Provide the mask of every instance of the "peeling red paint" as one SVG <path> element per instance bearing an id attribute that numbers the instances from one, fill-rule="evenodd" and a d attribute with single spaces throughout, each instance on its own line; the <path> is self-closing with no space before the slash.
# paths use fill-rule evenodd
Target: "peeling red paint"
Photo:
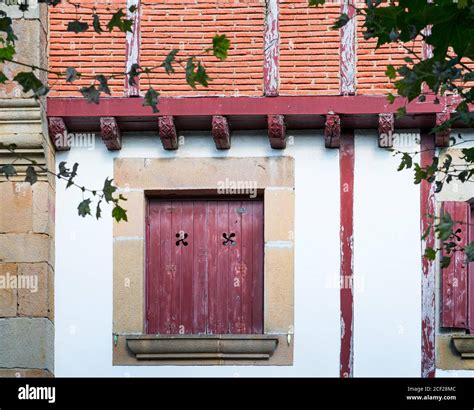
<path id="1" fill-rule="evenodd" d="M 279 28 L 279 0 L 267 0 L 266 17 L 264 42 L 264 90 L 265 96 L 277 96 L 279 93 L 279 43 L 280 39 Z"/>
<path id="2" fill-rule="evenodd" d="M 342 132 L 340 143 L 340 240 L 340 265 L 341 287 L 340 292 L 341 314 L 341 340 L 340 363 L 340 377 L 353 377 L 353 285 L 353 224 L 354 180 L 354 137 L 353 132 Z M 346 278 L 350 278 L 349 282 L 351 286 L 345 286 Z"/>
<path id="3" fill-rule="evenodd" d="M 350 95 L 355 94 L 356 90 L 356 17 L 355 0 L 344 0 L 341 5 L 341 13 L 345 13 L 349 18 L 348 23 L 341 28 L 340 45 L 340 93 L 343 95 Z"/>
<path id="4" fill-rule="evenodd" d="M 430 378 L 435 377 L 435 264 L 423 257 L 426 247 L 435 247 L 435 238 L 433 230 L 431 230 L 425 239 L 421 241 L 422 267 L 422 340 L 421 345 L 422 351 L 421 372 L 421 376 L 425 378 Z M 425 233 L 431 221 L 427 215 L 429 214 L 434 215 L 435 211 L 435 204 L 434 185 L 427 182 L 423 181 L 420 188 L 420 208 L 421 236 Z M 421 167 L 429 166 L 435 153 L 434 137 L 427 132 L 421 132 Z"/>

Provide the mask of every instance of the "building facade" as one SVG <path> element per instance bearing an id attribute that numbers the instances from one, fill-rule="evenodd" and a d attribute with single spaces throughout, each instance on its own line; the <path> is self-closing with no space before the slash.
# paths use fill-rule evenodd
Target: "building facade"
<path id="1" fill-rule="evenodd" d="M 462 128 L 430 135 L 430 129 L 448 117 L 456 96 L 443 97 L 440 105 L 431 99 L 407 104 L 407 115 L 399 120 L 394 113 L 405 101 L 389 104 L 385 95 L 393 89 L 385 74 L 387 64 L 403 63 L 405 49 L 390 46 L 374 50 L 374 43 L 363 39 L 361 22 L 354 18 L 341 30 L 330 29 L 341 10 L 351 15 L 353 2 L 331 2 L 320 9 L 307 8 L 307 1 L 213 1 L 155 2 L 117 1 L 80 3 L 81 20 L 91 22 L 89 7 L 106 16 L 118 8 L 128 8 L 135 32 L 69 33 L 66 25 L 75 15 L 75 6 L 66 3 L 49 9 L 49 68 L 60 72 L 74 65 L 81 73 L 117 75 L 110 83 L 111 94 L 92 105 L 78 95 L 77 88 L 91 84 L 85 77 L 69 84 L 50 75 L 51 92 L 47 99 L 47 124 L 57 163 L 79 164 L 78 178 L 84 186 L 100 189 L 101 180 L 112 177 L 125 201 L 129 221 L 115 222 L 107 209 L 99 220 L 77 216 L 77 206 L 84 194 L 58 181 L 54 204 L 47 209 L 56 226 L 51 236 L 55 251 L 54 274 L 55 321 L 54 336 L 54 365 L 43 366 L 57 376 L 219 376 L 402 377 L 471 376 L 473 371 L 474 286 L 469 267 L 459 258 L 447 270 L 423 258 L 425 248 L 435 243 L 434 233 L 423 235 L 429 222 L 427 215 L 448 209 L 464 221 L 470 220 L 470 201 L 474 194 L 469 184 L 450 185 L 438 194 L 429 183 L 414 185 L 411 171 L 397 172 L 400 160 L 389 148 L 416 153 L 421 164 L 429 164 L 434 153 L 449 154 L 461 163 L 459 148 L 448 148 L 450 133 L 469 140 L 474 130 Z M 143 67 L 158 66 L 175 47 L 184 55 L 202 54 L 216 33 L 226 34 L 232 43 L 225 63 L 210 56 L 202 57 L 212 80 L 208 87 L 189 88 L 179 67 L 172 76 L 158 69 L 132 86 L 121 75 L 135 63 Z M 143 104 L 143 97 L 150 84 L 161 92 L 157 114 Z M 2 253 L 18 248 L 10 240 L 7 217 Z M 414 47 L 426 56 L 431 51 L 421 40 Z M 26 255 L 15 262 L 0 255 L 1 262 L 27 263 Z M 468 241 L 470 233 L 462 232 L 460 241 Z M 13 316 L 22 316 L 19 303 Z"/>

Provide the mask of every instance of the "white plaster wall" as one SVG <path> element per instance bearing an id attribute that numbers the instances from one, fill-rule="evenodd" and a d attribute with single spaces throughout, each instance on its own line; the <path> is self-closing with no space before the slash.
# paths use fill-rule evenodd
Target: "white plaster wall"
<path id="1" fill-rule="evenodd" d="M 339 290 L 337 280 L 339 273 L 339 170 L 338 151 L 325 149 L 322 133 L 295 133 L 294 143 L 284 151 L 271 150 L 266 135 L 247 132 L 234 134 L 231 151 L 216 151 L 211 135 L 200 133 L 186 134 L 185 144 L 176 153 L 164 151 L 157 135 L 129 135 L 124 138 L 122 150 L 117 153 L 108 152 L 98 137 L 95 150 L 74 147 L 70 152 L 58 153 L 57 162 L 80 163 L 78 182 L 100 189 L 104 178 L 113 176 L 113 158 L 118 157 L 150 157 L 267 156 L 286 155 L 295 157 L 296 175 L 295 305 L 295 361 L 292 367 L 265 366 L 255 367 L 172 366 L 136 367 L 112 367 L 112 221 L 106 211 L 101 221 L 77 216 L 77 207 L 82 195 L 73 189 L 64 190 L 64 183 L 58 183 L 56 213 L 56 267 L 55 290 L 56 325 L 55 372 L 57 377 L 80 376 L 228 376 L 322 376 L 335 377 L 339 376 L 340 318 Z"/>
<path id="2" fill-rule="evenodd" d="M 354 376 L 359 377 L 390 376 L 421 377 L 421 281 L 419 187 L 413 184 L 413 170 L 396 172 L 400 160 L 389 152 L 378 148 L 376 134 L 372 131 L 360 131 L 356 133 L 355 146 L 354 230 L 354 272 L 356 283 L 354 297 Z"/>

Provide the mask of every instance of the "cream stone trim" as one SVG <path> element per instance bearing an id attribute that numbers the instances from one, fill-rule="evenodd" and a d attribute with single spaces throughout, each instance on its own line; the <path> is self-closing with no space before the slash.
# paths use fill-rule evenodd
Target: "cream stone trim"
<path id="1" fill-rule="evenodd" d="M 290 157 L 260 157 L 256 158 L 140 158 L 119 158 L 114 160 L 114 179 L 119 189 L 128 200 L 127 205 L 129 222 L 114 223 L 113 233 L 114 239 L 113 244 L 114 258 L 113 331 L 118 337 L 113 345 L 114 365 L 211 364 L 228 364 L 251 365 L 257 364 L 280 365 L 293 365 L 293 337 L 288 336 L 289 330 L 294 328 L 294 213 L 295 209 L 294 178 L 294 159 Z M 138 360 L 127 344 L 127 335 L 142 335 L 144 331 L 145 311 L 145 240 L 145 211 L 147 195 L 180 197 L 191 194 L 217 192 L 218 183 L 227 179 L 238 181 L 253 181 L 264 198 L 264 232 L 265 244 L 264 267 L 264 335 L 274 335 L 279 341 L 275 353 L 267 360 L 233 360 L 229 357 L 222 357 L 217 360 Z"/>

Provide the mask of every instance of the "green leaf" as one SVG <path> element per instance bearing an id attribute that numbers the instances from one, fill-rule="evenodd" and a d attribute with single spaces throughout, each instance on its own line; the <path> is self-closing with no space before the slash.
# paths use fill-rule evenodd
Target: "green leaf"
<path id="1" fill-rule="evenodd" d="M 388 65 L 386 70 L 385 73 L 387 77 L 389 77 L 390 80 L 395 80 L 396 78 L 397 73 L 395 67 L 392 65 Z"/>
<path id="2" fill-rule="evenodd" d="M 447 256 L 443 256 L 440 262 L 442 270 L 443 269 L 447 268 L 450 264 L 451 260 L 451 257 Z"/>
<path id="3" fill-rule="evenodd" d="M 0 48 L 0 62 L 2 63 L 6 60 L 12 60 L 16 52 L 14 46 L 10 44 L 7 45 L 7 46 Z"/>
<path id="4" fill-rule="evenodd" d="M 167 74 L 170 74 L 175 72 L 175 71 L 172 65 L 175 60 L 177 53 L 178 55 L 179 50 L 175 49 L 174 49 L 170 51 L 162 64 Z"/>
<path id="5" fill-rule="evenodd" d="M 112 213 L 113 219 L 114 217 L 117 222 L 120 222 L 121 220 L 128 221 L 126 211 L 127 213 L 127 211 L 118 205 L 115 205 L 115 206 L 113 209 Z"/>
<path id="6" fill-rule="evenodd" d="M 92 85 L 88 87 L 83 87 L 79 90 L 83 96 L 87 99 L 87 101 L 92 103 L 99 104 L 99 99 L 100 93 L 95 86 L 96 85 Z"/>
<path id="7" fill-rule="evenodd" d="M 425 250 L 425 252 L 424 257 L 428 259 L 429 260 L 435 260 L 436 258 L 436 252 L 433 248 L 429 247 L 428 246 Z"/>
<path id="8" fill-rule="evenodd" d="M 388 99 L 389 104 L 393 104 L 395 101 L 395 96 L 391 93 L 390 92 L 387 96 L 387 101 Z"/>
<path id="9" fill-rule="evenodd" d="M 38 177 L 35 168 L 32 166 L 28 166 L 26 172 L 25 182 L 29 182 L 32 185 L 36 183 L 38 179 Z"/>
<path id="10" fill-rule="evenodd" d="M 23 92 L 27 93 L 32 90 L 36 97 L 46 95 L 49 90 L 49 88 L 44 85 L 36 76 L 33 72 L 20 72 L 15 76 L 13 80 L 23 87 Z"/>
<path id="11" fill-rule="evenodd" d="M 78 207 L 78 212 L 79 216 L 86 217 L 87 215 L 91 215 L 91 209 L 90 207 L 91 201 L 90 199 L 86 199 L 81 202 L 80 203 Z"/>
<path id="12" fill-rule="evenodd" d="M 131 86 L 137 86 L 136 79 L 140 74 L 139 72 L 139 68 L 140 68 L 138 64 L 134 63 L 135 64 L 132 64 L 128 73 L 127 72 L 128 78 L 128 84 Z"/>
<path id="13" fill-rule="evenodd" d="M 309 0 L 308 3 L 309 7 L 317 7 L 321 5 L 324 5 L 326 0 Z"/>
<path id="14" fill-rule="evenodd" d="M 0 72 L 0 83 L 3 84 L 7 81 L 8 81 L 8 79 L 4 73 L 2 72 Z"/>
<path id="15" fill-rule="evenodd" d="M 221 35 L 215 35 L 213 39 L 213 46 L 212 48 L 214 56 L 218 58 L 218 59 L 222 61 L 226 60 L 231 42 L 230 41 L 225 34 Z"/>
<path id="16" fill-rule="evenodd" d="M 74 179 L 77 175 L 77 171 L 79 164 L 77 163 L 76 162 L 73 166 L 72 172 L 69 174 L 69 178 L 66 187 L 66 189 L 73 185 L 74 183 Z"/>
<path id="17" fill-rule="evenodd" d="M 66 81 L 71 83 L 75 81 L 80 75 L 76 69 L 72 67 L 70 67 L 66 69 L 65 77 Z"/>
<path id="18" fill-rule="evenodd" d="M 411 168 L 413 163 L 412 158 L 409 153 L 403 153 L 402 157 L 401 162 L 398 168 L 398 171 L 400 171 L 406 168 L 407 169 Z"/>
<path id="19" fill-rule="evenodd" d="M 99 83 L 98 90 L 99 92 L 103 92 L 109 95 L 111 94 L 110 88 L 108 86 L 108 81 L 106 77 L 104 75 L 100 74 L 95 77 L 96 79 Z"/>
<path id="20" fill-rule="evenodd" d="M 103 31 L 100 24 L 100 20 L 99 15 L 95 14 L 93 14 L 93 28 L 96 33 L 101 34 Z"/>
<path id="21" fill-rule="evenodd" d="M 101 218 L 101 209 L 100 204 L 101 206 L 101 201 L 99 201 L 96 208 L 96 218 L 97 220 Z"/>
<path id="22" fill-rule="evenodd" d="M 104 183 L 103 192 L 105 201 L 108 203 L 114 200 L 113 195 L 113 194 L 117 189 L 118 188 L 112 185 L 113 179 L 110 179 L 110 181 L 107 177 Z"/>
<path id="23" fill-rule="evenodd" d="M 195 81 L 200 84 L 206 87 L 208 86 L 208 81 L 209 83 L 210 79 L 204 66 L 199 61 L 197 70 L 195 76 Z"/>
<path id="24" fill-rule="evenodd" d="M 67 31 L 77 33 L 75 34 L 87 31 L 89 27 L 88 23 L 79 21 L 80 20 L 74 20 L 69 22 L 67 27 Z"/>
<path id="25" fill-rule="evenodd" d="M 0 168 L 0 175 L 1 173 L 5 174 L 5 175 L 7 179 L 17 174 L 15 167 L 11 164 L 8 164 L 1 167 Z"/>
<path id="26" fill-rule="evenodd" d="M 336 21 L 332 27 L 332 29 L 334 29 L 336 30 L 341 28 L 345 26 L 350 20 L 349 16 L 345 13 L 341 13 L 340 17 L 339 15 Z"/>
<path id="27" fill-rule="evenodd" d="M 158 108 L 157 107 L 159 94 L 154 88 L 150 86 L 145 95 L 144 98 L 143 106 L 151 106 L 153 111 L 153 113 L 155 113 L 159 112 Z"/>
<path id="28" fill-rule="evenodd" d="M 435 229 L 436 229 L 438 236 L 438 237 L 441 241 L 445 241 L 448 240 L 452 233 L 453 225 L 454 223 L 452 219 L 450 213 L 446 212 L 441 215 L 440 221 L 437 225 Z"/>
<path id="29" fill-rule="evenodd" d="M 474 260 L 474 243 L 472 240 L 464 249 L 464 254 L 465 252 L 467 262 L 473 262 Z"/>
<path id="30" fill-rule="evenodd" d="M 133 13 L 137 10 L 137 6 L 135 5 L 131 5 L 133 6 L 130 6 L 128 10 L 129 10 L 130 13 Z"/>
<path id="31" fill-rule="evenodd" d="M 398 119 L 399 119 L 403 118 L 406 114 L 407 113 L 406 108 L 407 107 L 401 107 L 397 109 L 396 115 Z"/>
<path id="32" fill-rule="evenodd" d="M 132 32 L 133 20 L 124 18 L 126 17 L 126 15 L 121 8 L 115 13 L 114 13 L 107 25 L 107 29 L 111 32 L 116 26 L 121 32 L 127 33 L 125 32 Z"/>

